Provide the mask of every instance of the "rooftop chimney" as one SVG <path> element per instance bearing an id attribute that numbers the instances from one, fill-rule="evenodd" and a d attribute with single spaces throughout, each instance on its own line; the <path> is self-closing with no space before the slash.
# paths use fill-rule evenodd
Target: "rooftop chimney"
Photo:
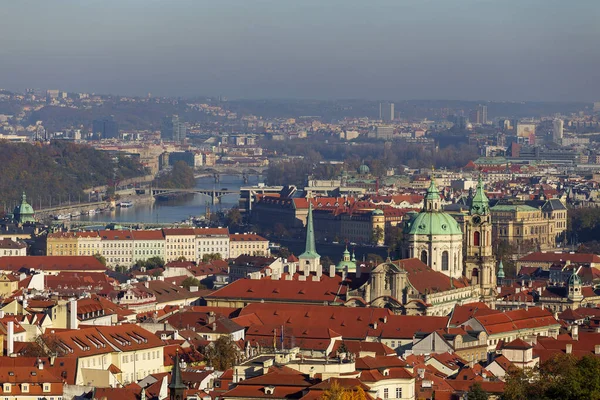
<path id="1" fill-rule="evenodd" d="M 14 322 L 12 321 L 8 321 L 7 324 L 7 355 L 10 356 L 14 353 Z"/>
<path id="2" fill-rule="evenodd" d="M 70 312 L 69 325 L 69 329 L 78 329 L 77 307 L 77 299 L 76 301 L 75 299 L 70 301 Z"/>
<path id="3" fill-rule="evenodd" d="M 579 338 L 579 326 L 577 325 L 573 325 L 571 329 L 571 335 L 573 340 L 578 340 Z"/>
<path id="4" fill-rule="evenodd" d="M 566 344 L 566 350 L 565 348 L 566 354 L 571 354 L 572 352 L 572 345 L 573 344 L 570 343 Z"/>
<path id="5" fill-rule="evenodd" d="M 334 266 L 333 264 L 329 266 L 329 277 L 333 278 L 335 275 L 335 264 Z"/>

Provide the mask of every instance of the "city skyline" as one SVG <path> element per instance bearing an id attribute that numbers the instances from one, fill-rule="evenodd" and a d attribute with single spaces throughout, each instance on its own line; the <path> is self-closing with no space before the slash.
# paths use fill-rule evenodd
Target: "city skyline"
<path id="1" fill-rule="evenodd" d="M 440 99 L 508 101 L 595 101 L 600 90 L 599 56 L 591 50 L 600 29 L 593 21 L 595 2 L 583 1 L 566 5 L 559 1 L 485 2 L 466 0 L 451 3 L 435 1 L 419 3 L 381 1 L 376 7 L 368 3 L 331 1 L 324 4 L 314 1 L 293 4 L 268 1 L 246 2 L 143 2 L 132 0 L 124 3 L 106 2 L 45 4 L 40 2 L 14 3 L 3 6 L 5 21 L 0 29 L 0 55 L 5 61 L 0 67 L 0 86 L 10 90 L 22 90 L 26 87 L 60 88 L 68 91 L 144 95 L 150 92 L 158 96 L 225 96 L 231 98 L 343 99 L 352 98 L 401 100 L 406 99 Z M 19 25 L 25 16 L 30 21 L 26 29 Z"/>

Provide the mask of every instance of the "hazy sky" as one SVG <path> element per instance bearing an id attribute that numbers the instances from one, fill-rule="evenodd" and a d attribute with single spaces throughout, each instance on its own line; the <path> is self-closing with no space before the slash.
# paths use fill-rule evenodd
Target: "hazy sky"
<path id="1" fill-rule="evenodd" d="M 213 0 L 58 0 L 54 1 L 0 0 L 0 87 L 23 91 L 26 87 L 121 94 L 192 95 L 222 95 L 232 98 L 277 98 L 460 99 L 489 100 L 600 100 L 600 0 Z"/>

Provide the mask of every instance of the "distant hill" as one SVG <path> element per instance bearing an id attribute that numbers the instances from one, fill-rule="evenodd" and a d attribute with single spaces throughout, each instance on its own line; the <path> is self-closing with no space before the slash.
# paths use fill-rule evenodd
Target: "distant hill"
<path id="1" fill-rule="evenodd" d="M 23 143 L 11 143 L 0 140 L 0 152 L 2 159 L 0 170 L 0 207 L 12 213 L 12 207 L 21 199 L 22 191 L 26 192 L 29 201 L 35 209 L 48 205 L 52 195 L 52 205 L 58 204 L 60 197 L 64 203 L 71 195 L 71 201 L 77 201 L 80 195 L 84 200 L 83 190 L 90 187 L 106 185 L 114 179 L 120 180 L 140 176 L 145 174 L 144 168 L 137 160 L 123 156 L 114 161 L 110 155 L 87 146 L 72 143 L 57 141 L 47 145 Z"/>

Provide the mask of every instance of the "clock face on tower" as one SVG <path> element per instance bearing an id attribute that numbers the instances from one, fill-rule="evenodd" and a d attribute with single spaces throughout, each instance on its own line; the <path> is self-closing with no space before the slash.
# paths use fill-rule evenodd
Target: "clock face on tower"
<path id="1" fill-rule="evenodd" d="M 481 217 L 479 216 L 475 216 L 473 219 L 474 224 L 480 224 L 481 222 Z"/>

